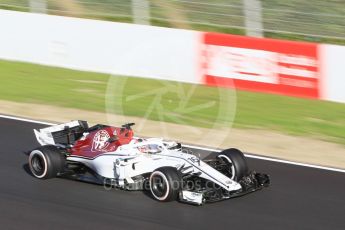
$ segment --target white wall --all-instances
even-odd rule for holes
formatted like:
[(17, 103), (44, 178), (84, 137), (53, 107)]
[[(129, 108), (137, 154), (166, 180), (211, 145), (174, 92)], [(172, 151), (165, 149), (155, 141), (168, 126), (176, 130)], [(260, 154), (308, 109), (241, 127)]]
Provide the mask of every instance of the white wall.
[(320, 56), (322, 84), (321, 85), (322, 99), (332, 101), (345, 103), (345, 46), (329, 45), (319, 45), (319, 52)]
[[(203, 62), (202, 47), (202, 38), (204, 33), (192, 31), (101, 21), (55, 16), (0, 10), (0, 59), (14, 60), (75, 69), (113, 74), (162, 79), (194, 83), (202, 83), (201, 63)], [(322, 99), (345, 103), (345, 47), (330, 45), (320, 45), (318, 54), (321, 68), (321, 85)]]
[(0, 58), (5, 59), (22, 61), (97, 72), (173, 80), (185, 82), (195, 82), (197, 78), (197, 64), (198, 48), (200, 33), (191, 31), (120, 23), (36, 14), (0, 10), (0, 26), (1, 30), (0, 41)]

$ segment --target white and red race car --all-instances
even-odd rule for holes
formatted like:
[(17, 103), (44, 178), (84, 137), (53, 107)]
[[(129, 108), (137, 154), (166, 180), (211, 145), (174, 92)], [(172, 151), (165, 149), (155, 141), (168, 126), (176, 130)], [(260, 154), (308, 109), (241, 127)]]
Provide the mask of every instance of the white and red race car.
[(202, 206), (206, 202), (213, 202), (243, 195), (260, 189), (269, 185), (270, 181), (268, 175), (248, 171), (246, 160), (242, 152), (236, 149), (230, 149), (211, 154), (207, 159), (201, 159), (199, 154), (195, 154), (183, 148), (180, 143), (165, 141), (158, 138), (136, 138), (131, 127), (133, 123), (126, 124), (121, 127), (114, 127), (103, 125), (98, 125), (91, 127), (84, 121), (74, 121), (67, 123), (53, 126), (34, 131), (37, 139), (41, 146), (31, 151), (29, 158), (29, 167), (34, 177), (41, 179), (46, 179), (59, 176), (94, 182), (126, 190), (147, 190), (151, 192), (153, 198), (159, 201), (168, 201), (177, 200)]

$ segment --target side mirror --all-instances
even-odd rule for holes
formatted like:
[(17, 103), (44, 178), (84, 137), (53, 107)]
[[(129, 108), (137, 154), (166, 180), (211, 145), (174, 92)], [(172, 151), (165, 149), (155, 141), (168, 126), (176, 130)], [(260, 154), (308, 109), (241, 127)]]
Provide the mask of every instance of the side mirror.
[(111, 137), (107, 140), (107, 142), (112, 143), (118, 140), (119, 139), (115, 136)]
[(123, 125), (122, 126), (122, 127), (130, 130), (132, 128), (130, 127), (136, 124), (134, 123), (127, 123)]

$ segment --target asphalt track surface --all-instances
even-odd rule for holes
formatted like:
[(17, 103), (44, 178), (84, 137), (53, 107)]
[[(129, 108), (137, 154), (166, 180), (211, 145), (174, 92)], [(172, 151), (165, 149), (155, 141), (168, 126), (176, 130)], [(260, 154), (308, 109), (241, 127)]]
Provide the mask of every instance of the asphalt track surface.
[(269, 188), (241, 197), (198, 207), (177, 202), (163, 203), (158, 202), (141, 192), (132, 192), (117, 190), (106, 191), (102, 186), (59, 178), (47, 180), (36, 179), (29, 173), (27, 165), (27, 157), (24, 153), (38, 145), (31, 129), (44, 127), (43, 125), (0, 118), (0, 180), (0, 229), (139, 229), (263, 229), (267, 230), (292, 229), (345, 229), (345, 174), (343, 173), (254, 159), (248, 159), (251, 168), (271, 175), (272, 184)]

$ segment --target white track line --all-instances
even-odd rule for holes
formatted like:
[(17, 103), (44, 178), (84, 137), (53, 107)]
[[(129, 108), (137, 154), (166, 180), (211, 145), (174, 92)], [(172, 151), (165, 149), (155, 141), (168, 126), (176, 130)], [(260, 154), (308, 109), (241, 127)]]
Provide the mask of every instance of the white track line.
[[(341, 169), (316, 165), (310, 164), (302, 163), (291, 161), (278, 159), (267, 157), (249, 154), (245, 154), (246, 157), (256, 159), (287, 164), (312, 168), (320, 169), (325, 170), (338, 172), (345, 173), (345, 169)], [(30, 119), (23, 118), (5, 115), (0, 114), (0, 118), (15, 120), (32, 123), (47, 125), (55, 125), (55, 123), (46, 122)], [(220, 152), (222, 150), (202, 147), (198, 146), (183, 144), (184, 147), (186, 147), (203, 150), (208, 151), (216, 152)]]
[(245, 154), (246, 156), (246, 157), (258, 159), (263, 160), (276, 162), (288, 164), (300, 166), (313, 168), (332, 171), (338, 172), (345, 173), (345, 170), (343, 169), (334, 168), (330, 167), (316, 165), (303, 163), (296, 162), (285, 160), (277, 159), (261, 156), (253, 155), (249, 154)]
[[(345, 173), (345, 169), (341, 169), (323, 166), (316, 165), (303, 163), (286, 160), (279, 159), (256, 155), (250, 154), (245, 154), (245, 156), (249, 158), (258, 159), (262, 160), (275, 162), (288, 164), (300, 166), (313, 168), (325, 170), (340, 172)], [(193, 148), (208, 151), (219, 152), (222, 150), (216, 149), (206, 148), (198, 146), (188, 145), (184, 144), (182, 145), (189, 148)]]
[(1, 115), (0, 113), (0, 118), (4, 118), (14, 120), (22, 121), (27, 122), (40, 124), (47, 125), (56, 125), (53, 123), (46, 122), (35, 120), (29, 119), (17, 117), (5, 115)]

